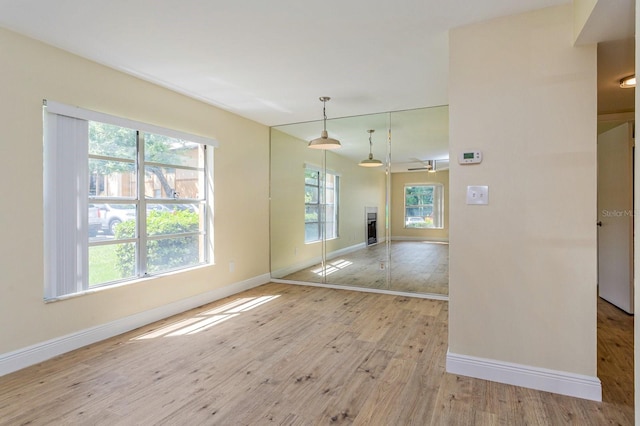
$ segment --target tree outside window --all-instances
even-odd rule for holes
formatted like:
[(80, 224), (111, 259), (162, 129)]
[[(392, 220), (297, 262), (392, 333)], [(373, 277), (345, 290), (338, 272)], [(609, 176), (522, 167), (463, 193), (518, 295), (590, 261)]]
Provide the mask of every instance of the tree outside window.
[[(103, 232), (90, 234), (89, 245), (89, 286), (95, 286), (155, 273), (197, 265), (205, 261), (204, 238), (206, 234), (204, 181), (205, 177), (203, 145), (162, 135), (148, 133), (104, 123), (89, 121), (89, 201), (91, 208), (96, 208)], [(141, 146), (144, 155), (141, 163), (139, 158)]]

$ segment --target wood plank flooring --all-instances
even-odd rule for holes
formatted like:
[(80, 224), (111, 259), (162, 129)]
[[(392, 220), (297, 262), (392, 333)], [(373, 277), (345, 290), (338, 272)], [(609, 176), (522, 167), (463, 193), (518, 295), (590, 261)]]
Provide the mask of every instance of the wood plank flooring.
[(634, 338), (633, 333), (634, 317), (625, 313), (610, 303), (598, 298), (598, 316), (597, 320), (598, 336), (598, 376), (603, 384), (603, 402), (615, 402), (625, 407), (634, 407), (634, 384), (633, 380), (634, 368)]
[(633, 425), (633, 342), (629, 340), (629, 318), (613, 309), (605, 311), (599, 319), (599, 333), (610, 337), (610, 342), (602, 342), (601, 355), (605, 402), (599, 403), (458, 376), (445, 373), (448, 304), (441, 301), (282, 284), (268, 284), (81, 349), (0, 378), (0, 425), (13, 425), (373, 425)]
[[(388, 286), (386, 279), (386, 270), (380, 270), (380, 261), (387, 262), (386, 245), (382, 243), (366, 247), (328, 260), (326, 269), (326, 283), (358, 287), (365, 287), (379, 289), (387, 289), (402, 292), (448, 295), (448, 244), (440, 242), (418, 241), (391, 241), (391, 282)], [(323, 282), (322, 266), (318, 264), (287, 275), (281, 278), (288, 280), (307, 282)]]

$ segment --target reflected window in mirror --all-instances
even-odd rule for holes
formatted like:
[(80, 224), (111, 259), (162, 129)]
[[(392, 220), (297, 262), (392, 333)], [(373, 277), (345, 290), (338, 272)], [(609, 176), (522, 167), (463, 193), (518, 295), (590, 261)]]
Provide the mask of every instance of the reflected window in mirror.
[(405, 185), (404, 189), (405, 195), (405, 228), (443, 229), (443, 185), (439, 184), (414, 184), (412, 185)]
[(323, 173), (319, 170), (309, 168), (305, 168), (305, 243), (311, 243), (321, 241), (324, 233), (324, 238), (331, 239), (338, 237), (338, 206), (339, 176), (329, 172)]

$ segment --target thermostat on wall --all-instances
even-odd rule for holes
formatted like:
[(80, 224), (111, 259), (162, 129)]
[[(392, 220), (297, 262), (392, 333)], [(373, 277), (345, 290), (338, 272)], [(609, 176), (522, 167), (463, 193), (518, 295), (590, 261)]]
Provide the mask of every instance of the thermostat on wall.
[(459, 159), (458, 157), (459, 164), (465, 165), (466, 164), (476, 164), (481, 163), (482, 159), (482, 152), (478, 151), (469, 151), (467, 152), (463, 152), (459, 154)]

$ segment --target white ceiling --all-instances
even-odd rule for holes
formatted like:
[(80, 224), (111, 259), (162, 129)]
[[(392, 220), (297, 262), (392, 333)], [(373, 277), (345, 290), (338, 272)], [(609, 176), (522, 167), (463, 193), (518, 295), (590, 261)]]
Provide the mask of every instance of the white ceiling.
[[(341, 154), (357, 162), (368, 155), (367, 129), (377, 129), (373, 136), (375, 158), (384, 158), (387, 115), (368, 115), (390, 111), (400, 111), (448, 104), (448, 31), (453, 28), (489, 19), (571, 2), (567, 0), (331, 0), (318, 1), (281, 0), (0, 0), (0, 27), (4, 27), (270, 126), (298, 123), (281, 129), (306, 141), (319, 136), (322, 123), (308, 123), (322, 118), (321, 95), (333, 98), (326, 104), (330, 135), (343, 141)], [(393, 118), (392, 172), (419, 166), (422, 159), (445, 159), (448, 155), (448, 121), (425, 129), (424, 109), (414, 115), (398, 113)], [(633, 43), (606, 43), (599, 50), (599, 95), (601, 112), (619, 112), (634, 102), (630, 92), (621, 93), (615, 82), (633, 68)], [(633, 0), (600, 0), (587, 29), (581, 35), (584, 43), (633, 37)]]
[[(336, 153), (357, 163), (368, 157), (369, 143), (369, 129), (376, 131), (372, 135), (372, 153), (377, 160), (385, 161), (387, 153), (387, 143), (389, 139), (389, 129), (391, 129), (390, 169), (392, 173), (409, 171), (409, 169), (424, 167), (426, 160), (437, 160), (437, 170), (449, 169), (449, 121), (448, 106), (441, 106), (386, 113), (370, 114), (359, 116), (328, 119), (327, 126), (330, 136), (339, 139), (342, 146)], [(295, 137), (305, 143), (320, 136), (323, 125), (322, 121), (313, 121), (273, 127), (278, 130)]]
[(326, 111), (330, 118), (448, 104), (448, 29), (474, 22), (570, 2), (566, 0), (400, 0), (335, 0), (313, 1), (289, 0), (25, 0), (0, 0), (0, 26), (4, 27), (212, 104), (267, 125), (285, 124), (320, 119), (322, 110), (318, 96), (332, 96)]
[(598, 78), (598, 115), (631, 112), (635, 110), (635, 89), (623, 89), (619, 87), (619, 83), (622, 78), (635, 74), (635, 42), (634, 38), (626, 38), (626, 39), (603, 42), (598, 44), (597, 58)]

